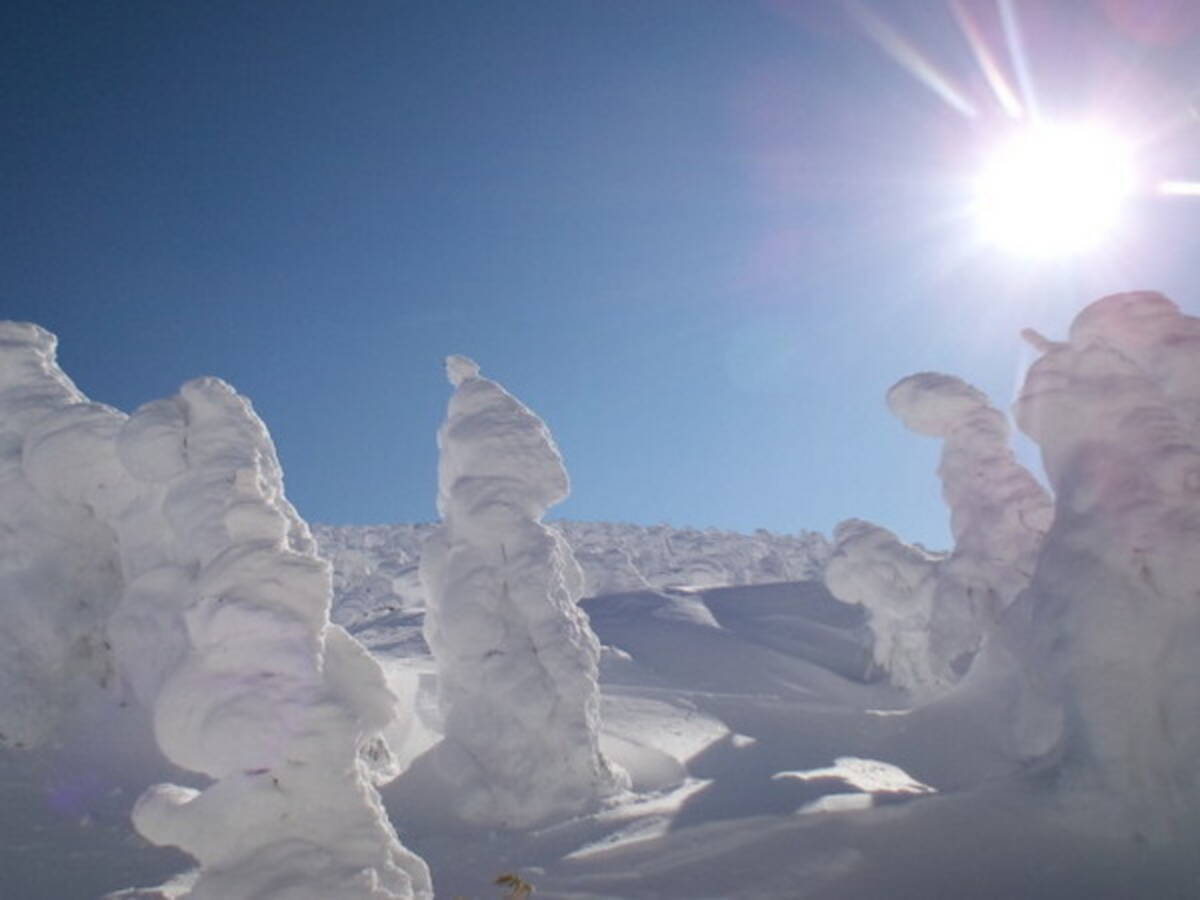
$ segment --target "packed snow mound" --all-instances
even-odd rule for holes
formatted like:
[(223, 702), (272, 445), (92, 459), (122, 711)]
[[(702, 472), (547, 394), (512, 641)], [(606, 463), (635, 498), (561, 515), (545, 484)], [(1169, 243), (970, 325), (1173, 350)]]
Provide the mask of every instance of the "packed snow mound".
[[(611, 523), (588, 523), (559, 520), (546, 525), (564, 537), (583, 573), (583, 596), (592, 597), (608, 594), (679, 587), (719, 587), (819, 579), (830, 551), (826, 537), (813, 531), (784, 536), (760, 530), (750, 534), (721, 531)], [(335, 602), (331, 618), (356, 633), (383, 616), (415, 614), (425, 608), (425, 592), (419, 576), (420, 548), (437, 526), (428, 524), (341, 526), (311, 525), (322, 555), (333, 565)]]
[[(598, 636), (613, 654), (605, 658), (604, 675), (609, 684), (648, 677), (660, 685), (698, 692), (812, 696), (819, 685), (835, 694), (847, 684), (874, 684), (879, 674), (872, 660), (872, 642), (861, 608), (837, 602), (819, 582), (795, 582), (720, 588), (684, 593), (647, 591), (590, 598), (583, 605)], [(632, 671), (628, 660), (637, 661)]]
[(1044, 354), (1032, 365), (1016, 403), (1017, 422), (1040, 446), (1057, 499), (1056, 518), (1041, 551), (1020, 622), (1009, 624), (1003, 638), (1024, 671), (1034, 673), (1027, 691), (1056, 700), (1064, 710), (1061, 754), (1075, 794), (1112, 805), (1113, 821), (1149, 839), (1187, 839), (1200, 822), (1200, 692), (1194, 651), (1200, 634), (1200, 444), (1194, 416), (1195, 385), (1200, 383), (1200, 319), (1184, 315), (1161, 295), (1145, 292), (1108, 296), (1084, 310), (1073, 323), (1068, 343), (1043, 345)]
[(458, 814), (467, 821), (507, 828), (523, 828), (587, 811), (622, 788), (622, 777), (599, 752), (599, 645), (579, 604), (583, 577), (564, 538), (540, 523), (546, 508), (566, 496), (568, 480), (562, 460), (543, 421), (496, 383), (480, 377), (469, 361), (453, 356), (447, 366), (454, 391), (439, 436), (438, 508), (444, 524), (427, 540), (419, 567), (428, 595), (423, 632), (437, 664), (439, 701), (445, 738), (433, 751), (433, 764), (456, 798)]
[(1044, 535), (1051, 522), (1054, 507), (1045, 490), (1015, 458), (1010, 446), (1008, 422), (982, 392), (956, 377), (934, 373), (920, 373), (901, 380), (887, 394), (888, 407), (913, 431), (943, 439), (939, 472), (956, 545), (948, 556), (935, 558), (920, 548), (910, 547), (884, 529), (855, 520), (840, 525), (835, 534), (835, 552), (826, 570), (826, 584), (840, 600), (861, 604), (871, 611), (876, 640), (876, 662), (919, 701), (942, 694), (962, 677), (981, 648), (986, 634), (1028, 583)]
[(400, 845), (369, 779), (384, 774), (388, 755), (379, 735), (393, 717), (393, 701), (377, 663), (345, 631), (328, 623), (331, 590), (328, 565), (318, 557), (307, 527), (284, 497), (278, 461), (267, 431), (244, 398), (218, 379), (189, 381), (175, 397), (149, 404), (130, 416), (86, 401), (54, 363), (54, 338), (34, 325), (0, 324), (0, 420), (4, 426), (1, 486), (7, 542), (1, 572), (22, 628), (4, 631), (0, 689), (4, 727), (25, 744), (49, 740), (74, 705), (103, 691), (149, 710), (159, 751), (172, 762), (212, 780), (204, 790), (162, 784), (145, 791), (134, 810), (135, 826), (153, 842), (178, 846), (200, 861), (187, 897), (227, 900), (431, 897), (426, 866)]

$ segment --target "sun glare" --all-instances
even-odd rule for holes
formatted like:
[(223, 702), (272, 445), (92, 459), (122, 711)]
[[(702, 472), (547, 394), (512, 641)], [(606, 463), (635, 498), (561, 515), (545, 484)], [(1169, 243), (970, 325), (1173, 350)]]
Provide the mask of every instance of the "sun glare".
[(1092, 125), (1041, 126), (1022, 132), (1000, 148), (987, 163), (975, 184), (974, 215), (984, 241), (1020, 255), (1048, 258), (1082, 253), (1099, 245), (1116, 227), (1133, 184), (1132, 156), (1126, 143), (1111, 133)]

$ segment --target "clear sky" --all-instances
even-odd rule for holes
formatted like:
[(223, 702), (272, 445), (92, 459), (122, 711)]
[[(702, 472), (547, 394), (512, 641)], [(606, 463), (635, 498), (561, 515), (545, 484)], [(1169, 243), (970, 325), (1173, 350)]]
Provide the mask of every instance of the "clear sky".
[(742, 529), (828, 529), (848, 515), (872, 519), (916, 540), (944, 546), (948, 534), (935, 476), (937, 442), (908, 433), (885, 410), (882, 394), (898, 377), (928, 368), (965, 376), (1006, 408), (1028, 354), (1016, 334), (1026, 324), (1059, 338), (1074, 311), (1098, 295), (1140, 286), (1164, 290), (1191, 313), (1200, 312), (1200, 198), (1137, 195), (1112, 241), (1086, 257), (1027, 260), (981, 245), (964, 211), (981, 158), (1015, 122), (985, 62), (991, 59), (1030, 117), (1100, 116), (1135, 139), (1147, 177), (1200, 180), (1200, 25), (1194, 2), (854, 0), (283, 0), (103, 3), (44, 0), (0, 11), (0, 226), (0, 317), (35, 320), (60, 335), (60, 361), (88, 395), (128, 410), (200, 374), (220, 375), (252, 398), (278, 443), (290, 496), (307, 519), (341, 524), (432, 519), (436, 431), (448, 393), (441, 358), (464, 352), (540, 414), (553, 430), (573, 478), (573, 495), (556, 513), (570, 518)]

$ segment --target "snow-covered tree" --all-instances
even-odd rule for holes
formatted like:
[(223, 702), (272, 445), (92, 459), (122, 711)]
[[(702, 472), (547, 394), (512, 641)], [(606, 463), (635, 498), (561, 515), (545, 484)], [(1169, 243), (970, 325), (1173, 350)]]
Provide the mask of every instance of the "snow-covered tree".
[(834, 532), (835, 550), (826, 567), (824, 577), (830, 592), (842, 602), (862, 606), (870, 612), (869, 622), (873, 637), (873, 657), (877, 666), (887, 673), (892, 683), (905, 688), (916, 699), (922, 699), (946, 687), (945, 667), (932, 655), (930, 647), (931, 617), (938, 565), (942, 557), (901, 541), (891, 531), (863, 520), (851, 519), (839, 523)]
[[(307, 529), (283, 497), (278, 464), (267, 431), (245, 400), (218, 379), (188, 382), (175, 400), (179, 416), (165, 418), (157, 407), (145, 414), (179, 424), (174, 440), (140, 425), (135, 413), (127, 456), (152, 452), (144, 445), (186, 447), (186, 465), (165, 481), (162, 507), (185, 572), (193, 572), (182, 611), (186, 642), (182, 659), (167, 673), (155, 702), (155, 729), (160, 747), (173, 762), (213, 778), (216, 783), (200, 792), (164, 784), (150, 790), (135, 807), (134, 822), (149, 839), (178, 846), (200, 859), (201, 873), (189, 897), (226, 900), (270, 898), (407, 898), (432, 896), (425, 865), (400, 845), (371, 784), (370, 760), (382, 757), (379, 732), (391, 721), (393, 700), (378, 666), (344, 630), (328, 622), (331, 593), (329, 565), (315, 555)], [(157, 584), (162, 569), (150, 573)]]
[(905, 544), (888, 531), (861, 523), (839, 526), (836, 549), (826, 571), (826, 582), (836, 597), (868, 607), (876, 639), (876, 661), (919, 700), (944, 692), (962, 677), (979, 650), (988, 630), (1028, 583), (1042, 538), (1052, 518), (1052, 503), (1043, 488), (1015, 458), (1009, 444), (1009, 424), (980, 391), (955, 377), (934, 373), (920, 373), (898, 381), (887, 393), (888, 408), (912, 430), (944, 441), (938, 472), (950, 512), (954, 549), (941, 558)]
[(455, 389), (437, 439), (440, 449), (438, 507), (443, 525), (428, 541), (421, 559), (421, 574), (428, 596), (424, 633), (437, 663), (445, 738), (437, 753), (445, 779), (455, 786), (456, 814), (469, 821), (501, 827), (522, 828), (592, 809), (622, 786), (621, 776), (599, 752), (598, 643), (577, 603), (582, 589), (582, 574), (561, 534), (541, 524), (546, 509), (567, 496), (567, 474), (549, 431), (538, 417), (496, 383), (479, 376), (477, 365), (462, 356), (447, 359), (447, 373)]
[[(177, 397), (149, 404), (130, 417), (85, 399), (53, 362), (54, 339), (35, 325), (0, 324), (0, 410), (5, 431), (2, 482), (8, 526), (21, 528), (21, 550), (5, 560), (19, 585), (20, 604), (39, 609), (28, 633), (3, 636), (15, 659), (32, 658), (34, 677), (0, 670), (0, 694), (17, 697), (23, 710), (42, 696), (53, 701), (42, 722), (16, 717), (22, 733), (43, 733), (69, 706), (63, 692), (83, 692), (82, 675), (113, 691), (125, 689), (151, 711), (158, 748), (170, 761), (213, 780), (204, 790), (161, 784), (146, 791), (133, 810), (135, 826), (150, 840), (180, 847), (199, 860), (187, 897), (214, 900), (408, 900), (432, 897), (426, 865), (399, 844), (370, 779), (384, 774), (388, 755), (378, 735), (393, 717), (393, 701), (378, 666), (348, 634), (328, 621), (331, 592), (329, 567), (316, 556), (308, 529), (283, 496), (280, 471), (269, 435), (247, 402), (216, 378), (188, 382)], [(79, 620), (51, 640), (45, 629), (73, 615)], [(74, 676), (54, 683), (42, 671)]]
[(1007, 623), (1004, 636), (1030, 678), (1029, 688), (1062, 703), (1061, 752), (1074, 794), (1110, 804), (1113, 823), (1152, 839), (1186, 838), (1200, 823), (1200, 690), (1194, 650), (1200, 637), (1200, 441), (1197, 434), (1196, 401), (1200, 375), (1200, 319), (1185, 316), (1162, 295), (1143, 292), (1105, 297), (1078, 314), (1065, 344), (1030, 335), (1043, 354), (1030, 370), (1016, 405), (1017, 424), (1039, 444), (1057, 499), (1055, 522), (1047, 537), (1029, 590), (1023, 622)]
[(955, 545), (947, 558), (938, 564), (930, 614), (930, 652), (948, 681), (960, 676), (978, 651), (986, 632), (1029, 582), (1041, 542), (1053, 516), (1052, 500), (1028, 470), (1016, 460), (1010, 445), (1010, 430), (1005, 416), (992, 406), (984, 394), (956, 377), (926, 372), (902, 379), (888, 391), (888, 407), (909, 429), (944, 441), (938, 470)]

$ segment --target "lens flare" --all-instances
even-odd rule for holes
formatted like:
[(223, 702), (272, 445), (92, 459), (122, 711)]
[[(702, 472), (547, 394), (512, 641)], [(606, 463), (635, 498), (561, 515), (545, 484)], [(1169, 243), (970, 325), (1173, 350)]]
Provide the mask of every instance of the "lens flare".
[(988, 43), (976, 20), (961, 0), (950, 0), (950, 10), (955, 20), (996, 100), (1002, 109), (1010, 118), (1021, 119), (1025, 111), (1001, 65)]
[(975, 184), (974, 215), (984, 241), (1024, 256), (1051, 257), (1082, 253), (1097, 246), (1118, 227), (1123, 207), (1134, 186), (1132, 155), (1128, 144), (1100, 127), (1088, 125), (1037, 126), (1015, 136), (990, 159)]
[(1160, 194), (1167, 196), (1177, 196), (1200, 197), (1200, 181), (1170, 180), (1165, 180), (1158, 184), (1157, 189)]
[(966, 93), (947, 72), (938, 66), (909, 39), (859, 0), (843, 0), (843, 6), (871, 40), (915, 79), (926, 86), (949, 106), (967, 118), (974, 118), (980, 113)]

